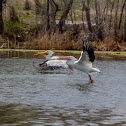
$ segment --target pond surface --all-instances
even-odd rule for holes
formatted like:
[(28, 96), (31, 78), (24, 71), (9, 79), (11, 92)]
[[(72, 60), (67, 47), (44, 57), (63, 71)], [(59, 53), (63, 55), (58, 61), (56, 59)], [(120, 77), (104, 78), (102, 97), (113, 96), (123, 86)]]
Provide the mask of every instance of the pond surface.
[[(92, 77), (94, 80), (93, 84), (89, 83), (89, 79), (87, 74), (81, 72), (76, 70), (72, 71), (68, 70), (63, 70), (51, 72), (52, 71), (44, 72), (39, 71), (33, 66), (33, 62), (41, 63), (44, 59), (44, 57), (33, 56), (34, 52), (0, 52), (0, 113), (0, 125), (3, 126), (66, 126), (126, 126), (126, 66), (126, 62), (125, 57), (116, 56), (114, 57), (106, 55), (96, 55), (96, 60), (93, 65), (101, 70), (101, 73), (91, 73)], [(69, 53), (55, 53), (55, 55), (73, 55)], [(79, 56), (77, 53), (75, 56), (78, 58)]]

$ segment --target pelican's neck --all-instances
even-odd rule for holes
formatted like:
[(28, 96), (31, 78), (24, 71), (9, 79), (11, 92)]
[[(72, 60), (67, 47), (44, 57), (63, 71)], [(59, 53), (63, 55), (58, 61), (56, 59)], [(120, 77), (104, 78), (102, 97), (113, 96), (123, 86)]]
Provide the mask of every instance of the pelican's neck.
[(44, 56), (46, 57), (46, 60), (51, 60), (51, 56), (53, 55), (53, 51), (49, 50), (47, 50), (48, 54), (49, 55)]
[(74, 64), (78, 63), (81, 59), (83, 54), (83, 51), (81, 51), (81, 54), (78, 60), (74, 61)]
[(51, 58), (51, 56), (49, 55), (44, 56), (46, 57), (46, 60), (50, 60)]
[(80, 61), (82, 57), (83, 51), (81, 51), (81, 54), (78, 60), (76, 61), (79, 62)]

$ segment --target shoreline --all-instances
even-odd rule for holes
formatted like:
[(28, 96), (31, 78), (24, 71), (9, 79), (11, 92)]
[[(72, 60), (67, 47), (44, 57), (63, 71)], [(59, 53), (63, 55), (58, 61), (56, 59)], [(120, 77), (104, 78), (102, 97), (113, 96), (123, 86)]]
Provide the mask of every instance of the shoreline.
[[(100, 53), (107, 54), (119, 55), (123, 55), (126, 56), (126, 51), (93, 51), (97, 54), (102, 54)], [(13, 51), (26, 52), (37, 52), (46, 51), (44, 50), (38, 50), (30, 49), (32, 50), (28, 49), (0, 49), (0, 53), (2, 51)], [(61, 53), (65, 52), (72, 53), (77, 53), (75, 54), (82, 52), (78, 50), (52, 50), (55, 52), (63, 52)]]

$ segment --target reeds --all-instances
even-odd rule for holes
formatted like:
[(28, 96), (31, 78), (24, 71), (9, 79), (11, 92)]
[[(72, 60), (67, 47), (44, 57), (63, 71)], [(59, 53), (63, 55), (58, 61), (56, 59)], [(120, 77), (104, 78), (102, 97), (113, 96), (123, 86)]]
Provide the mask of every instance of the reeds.
[[(28, 40), (25, 42), (24, 43), (25, 46), (21, 46), (24, 48), (29, 49), (46, 50), (50, 49), (55, 50), (81, 50), (82, 48), (82, 40), (81, 36), (78, 40), (79, 41), (75, 41), (73, 35), (72, 37), (68, 31), (66, 31), (66, 32), (62, 34), (58, 33), (53, 33), (55, 34), (51, 33), (52, 34), (48, 33), (48, 32), (43, 35), (41, 34), (43, 33), (39, 33), (37, 37), (32, 39), (31, 39), (29, 35), (29, 40)], [(92, 43), (95, 50), (100, 51), (126, 51), (126, 43), (124, 42), (117, 42), (112, 39), (106, 39), (103, 41), (93, 41)]]
[(95, 50), (100, 51), (126, 51), (126, 42), (117, 42), (112, 39), (108, 38), (110, 39), (106, 39), (103, 41), (96, 41), (92, 42), (93, 46), (95, 49)]
[[(35, 38), (31, 41), (33, 42), (30, 42), (32, 46), (30, 48), (35, 49), (41, 49), (45, 50), (49, 49), (62, 50), (71, 49), (75, 49), (75, 46), (73, 46), (75, 42), (74, 40), (73, 42), (72, 38), (71, 40), (69, 34), (67, 33), (62, 34), (56, 33), (52, 34), (54, 33), (49, 34), (48, 32), (42, 36), (40, 32), (37, 37), (38, 38)], [(27, 45), (26, 43), (27, 47), (25, 48), (29, 48), (29, 47), (29, 43), (27, 42), (26, 41)]]

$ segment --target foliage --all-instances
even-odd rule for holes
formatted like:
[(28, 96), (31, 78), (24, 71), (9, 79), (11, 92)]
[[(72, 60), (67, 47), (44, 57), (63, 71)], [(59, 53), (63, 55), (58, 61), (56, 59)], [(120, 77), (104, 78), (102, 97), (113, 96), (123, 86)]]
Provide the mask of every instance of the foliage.
[(8, 20), (6, 23), (6, 34), (7, 34), (12, 37), (12, 38), (16, 36), (17, 37), (21, 36), (23, 34), (24, 30), (24, 26), (25, 24), (23, 22), (15, 21)]
[[(126, 40), (126, 19), (125, 0), (78, 0), (74, 0), (71, 7), (66, 5), (70, 0), (64, 1), (66, 0), (49, 0), (49, 9), (47, 14), (47, 0), (26, 0), (24, 1), (16, 0), (16, 2), (13, 0), (8, 1), (8, 5), (12, 5), (11, 9), (11, 13), (9, 12), (9, 8), (7, 9), (6, 18), (8, 20), (4, 20), (5, 27), (6, 31), (9, 35), (12, 34), (16, 37), (16, 42), (24, 41), (24, 45), (22, 44), (22, 48), (39, 49), (50, 49), (54, 47), (56, 49), (80, 49), (81, 47), (80, 43), (82, 39), (92, 38), (92, 41), (96, 40), (94, 45), (97, 50), (118, 50), (125, 51), (125, 49), (120, 46), (122, 42)], [(69, 8), (68, 15), (66, 12), (65, 20), (74, 21), (74, 22), (79, 21), (82, 23), (78, 24), (74, 24), (74, 25), (62, 23), (62, 27), (63, 31), (61, 35), (58, 30), (59, 24), (54, 21), (56, 20), (60, 20), (64, 13), (67, 8)], [(49, 28), (47, 32), (47, 16), (48, 16)], [(23, 40), (17, 38), (20, 36), (23, 34)], [(83, 3), (83, 2), (85, 2), (85, 7)], [(89, 29), (89, 24), (90, 26), (91, 29)], [(11, 18), (7, 17), (11, 16)], [(57, 7), (58, 5), (58, 11)]]

